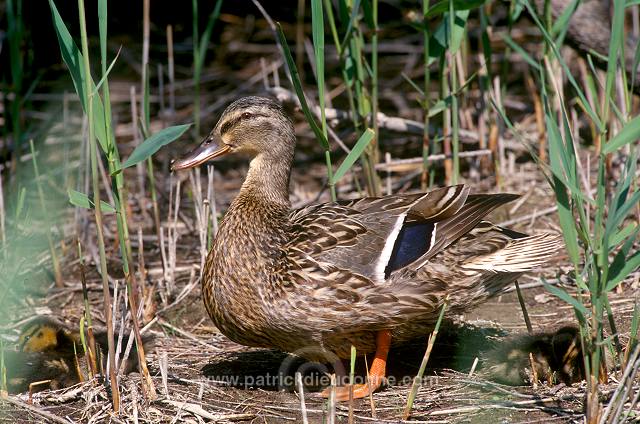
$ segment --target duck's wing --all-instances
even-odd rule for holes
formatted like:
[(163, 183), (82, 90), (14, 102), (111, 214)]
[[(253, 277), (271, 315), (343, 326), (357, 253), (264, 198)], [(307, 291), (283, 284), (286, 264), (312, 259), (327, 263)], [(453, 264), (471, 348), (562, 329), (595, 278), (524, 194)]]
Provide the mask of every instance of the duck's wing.
[(483, 221), (478, 224), (472, 231), (466, 234), (453, 246), (449, 249), (451, 254), (456, 255), (459, 259), (460, 267), (467, 270), (486, 271), (497, 273), (519, 273), (529, 271), (544, 264), (554, 256), (564, 243), (561, 235), (552, 233), (546, 233), (530, 236)]
[(412, 232), (411, 241), (404, 241), (403, 250), (419, 258), (433, 245), (432, 232), (435, 223), (443, 222), (454, 217), (459, 210), (463, 208), (468, 196), (469, 189), (463, 185), (458, 185), (435, 190), (427, 193), (370, 198), (311, 206), (292, 212), (290, 219), (294, 236), (288, 246), (289, 255), (309, 266), (343, 269), (375, 281), (384, 281), (390, 271), (388, 267), (397, 249), (397, 243), (406, 226), (417, 222), (429, 224), (417, 232)]
[(407, 250), (411, 251), (412, 247), (416, 243), (412, 240), (417, 238), (416, 234), (427, 233), (432, 240), (429, 247), (422, 255), (418, 256), (418, 250), (411, 254), (399, 254), (396, 259), (392, 258), (390, 272), (405, 268), (409, 266), (415, 269), (419, 269), (433, 257), (457, 240), (468, 233), (478, 225), (486, 215), (496, 208), (518, 198), (518, 195), (501, 193), (499, 194), (483, 194), (469, 195), (464, 204), (456, 213), (438, 222), (424, 221), (417, 219), (410, 220), (405, 226), (406, 230), (401, 233), (396, 244), (396, 249), (400, 252)]

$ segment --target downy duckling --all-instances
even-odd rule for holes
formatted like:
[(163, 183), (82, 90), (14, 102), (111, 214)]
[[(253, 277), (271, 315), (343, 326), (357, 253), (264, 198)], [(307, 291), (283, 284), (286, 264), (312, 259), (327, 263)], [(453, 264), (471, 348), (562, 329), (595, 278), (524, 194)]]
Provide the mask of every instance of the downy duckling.
[[(22, 329), (17, 344), (17, 350), (5, 350), (4, 354), (6, 367), (8, 391), (13, 393), (50, 388), (54, 390), (70, 386), (86, 380), (90, 374), (89, 364), (83, 349), (79, 331), (74, 331), (55, 318), (47, 316), (39, 316), (28, 322)], [(106, 359), (107, 353), (107, 330), (94, 330), (94, 336), (97, 346), (96, 353), (97, 370)], [(126, 361), (123, 368), (125, 374), (136, 370), (138, 366), (138, 360), (135, 342), (128, 357), (122, 360)], [(125, 335), (119, 352), (124, 353), (129, 335)], [(151, 338), (146, 337), (142, 339), (146, 347)]]

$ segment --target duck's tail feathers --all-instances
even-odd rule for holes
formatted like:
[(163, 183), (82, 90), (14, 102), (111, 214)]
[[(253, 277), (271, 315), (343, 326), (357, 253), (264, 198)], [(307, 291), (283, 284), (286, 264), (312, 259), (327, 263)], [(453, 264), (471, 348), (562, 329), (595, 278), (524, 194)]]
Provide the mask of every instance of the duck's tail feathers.
[(462, 267), (467, 269), (492, 271), (498, 273), (517, 273), (529, 271), (544, 264), (557, 254), (558, 250), (563, 246), (563, 241), (562, 236), (551, 233), (545, 233), (543, 234), (525, 237), (512, 240), (503, 248), (486, 255), (474, 257), (463, 264)]

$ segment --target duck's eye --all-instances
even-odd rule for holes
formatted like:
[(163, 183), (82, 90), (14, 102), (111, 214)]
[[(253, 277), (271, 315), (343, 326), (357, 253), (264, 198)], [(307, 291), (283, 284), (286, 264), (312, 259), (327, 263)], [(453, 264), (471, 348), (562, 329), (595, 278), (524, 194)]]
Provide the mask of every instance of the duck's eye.
[(243, 114), (242, 112), (241, 118), (244, 119), (248, 119), (252, 117), (252, 114), (248, 112), (244, 112)]

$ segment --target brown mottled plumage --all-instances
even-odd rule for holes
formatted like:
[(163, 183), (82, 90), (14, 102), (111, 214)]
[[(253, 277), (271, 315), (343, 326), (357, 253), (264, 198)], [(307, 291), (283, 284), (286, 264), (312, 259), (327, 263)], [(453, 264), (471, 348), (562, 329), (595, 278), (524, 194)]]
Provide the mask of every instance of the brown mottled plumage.
[(202, 281), (202, 293), (208, 313), (220, 331), (234, 341), (245, 345), (275, 348), (317, 360), (349, 357), (351, 344), (362, 354), (373, 352), (392, 340), (397, 343), (430, 331), (447, 296), (449, 300), (448, 313), (460, 313), (499, 293), (520, 275), (545, 262), (559, 248), (559, 237), (548, 234), (528, 236), (495, 226), (481, 220), (491, 210), (518, 197), (510, 194), (469, 194), (469, 188), (463, 185), (442, 188), (426, 193), (396, 195), (315, 205), (296, 210), (290, 208), (288, 187), (296, 139), (293, 126), (277, 103), (266, 98), (248, 97), (236, 101), (226, 109), (215, 128), (198, 148), (172, 166), (173, 170), (189, 168), (226, 153), (246, 153), (252, 158), (248, 174), (239, 194), (230, 206), (222, 221), (205, 265)]

